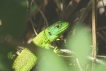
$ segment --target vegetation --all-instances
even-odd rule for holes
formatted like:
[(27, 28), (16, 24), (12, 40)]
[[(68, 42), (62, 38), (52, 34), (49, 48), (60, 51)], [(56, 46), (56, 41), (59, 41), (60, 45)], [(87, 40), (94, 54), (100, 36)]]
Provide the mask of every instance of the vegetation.
[[(106, 26), (105, 22), (106, 14), (105, 6), (106, 0), (79, 0), (0, 0), (0, 71), (15, 71), (12, 69), (12, 65), (14, 61), (14, 60), (17, 56), (18, 52), (20, 55), (22, 48), (18, 48), (19, 46), (24, 47), (28, 47), (33, 53), (34, 51), (36, 56), (37, 54), (38, 59), (37, 64), (33, 67), (31, 71), (100, 71), (100, 70), (104, 71), (106, 70), (105, 66), (106, 50), (105, 46), (106, 40)], [(63, 51), (64, 53), (63, 54), (59, 56), (53, 53), (53, 51), (44, 49), (39, 51), (37, 46), (33, 45), (30, 41), (30, 40), (43, 30), (53, 23), (60, 20), (69, 22), (69, 28), (55, 41), (51, 44), (53, 47), (56, 46), (60, 48), (61, 50), (64, 49)], [(12, 59), (8, 59), (10, 58), (9, 53), (10, 51), (12, 55)]]

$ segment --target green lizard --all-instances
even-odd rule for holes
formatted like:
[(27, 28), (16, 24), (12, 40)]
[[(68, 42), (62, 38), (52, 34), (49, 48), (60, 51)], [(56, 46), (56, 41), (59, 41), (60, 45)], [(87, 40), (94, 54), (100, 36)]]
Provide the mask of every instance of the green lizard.
[[(38, 34), (32, 41), (34, 44), (38, 46), (43, 48), (50, 49), (50, 44), (58, 38), (67, 28), (69, 23), (67, 22), (57, 21), (59, 22), (57, 22), (53, 24), (43, 31)], [(30, 71), (30, 69), (36, 64), (37, 56), (36, 58), (35, 54), (33, 54), (28, 48), (24, 48), (26, 49), (23, 49), (19, 56), (18, 55), (13, 64), (13, 69), (15, 69), (15, 71)]]

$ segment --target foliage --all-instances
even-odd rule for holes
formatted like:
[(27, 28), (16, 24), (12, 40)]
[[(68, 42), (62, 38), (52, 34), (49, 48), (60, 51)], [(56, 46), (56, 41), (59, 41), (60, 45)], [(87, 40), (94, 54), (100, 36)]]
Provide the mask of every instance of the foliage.
[[(58, 71), (78, 71), (82, 70), (87, 71), (91, 71), (92, 66), (91, 65), (92, 60), (88, 60), (87, 57), (91, 55), (91, 52), (92, 48), (90, 47), (92, 42), (91, 34), (92, 30), (91, 25), (91, 6), (92, 8), (91, 0), (44, 0), (0, 0), (0, 71), (13, 71), (12, 66), (14, 60), (12, 60), (8, 59), (8, 53), (12, 51), (12, 52), (16, 52), (18, 46), (24, 46), (29, 48), (33, 53), (33, 50), (38, 57), (38, 61), (37, 64), (33, 67), (31, 71), (36, 71), (34, 70), (41, 71), (47, 71), (47, 69)], [(32, 44), (26, 43), (29, 42), (29, 39), (32, 39), (33, 35), (37, 34), (46, 28), (54, 22), (58, 21), (59, 20), (70, 22), (69, 27), (59, 38), (59, 40), (57, 40), (52, 43), (52, 46), (57, 46), (61, 49), (66, 49), (71, 50), (75, 53), (72, 54), (68, 53), (63, 53), (63, 55), (62, 56), (58, 56), (55, 54), (50, 50), (43, 50), (39, 51), (35, 48), (32, 47)], [(97, 26), (97, 44), (98, 50), (97, 57), (105, 62), (105, 56), (102, 57), (102, 55), (106, 55), (106, 50), (105, 46), (106, 40), (106, 30), (104, 26), (106, 26), (105, 21), (106, 16), (105, 15), (105, 3), (106, 0), (101, 1), (97, 0)], [(105, 65), (101, 65), (100, 63), (94, 63), (96, 64), (95, 69), (95, 71), (106, 70)], [(101, 3), (103, 3), (104, 1), (104, 4)], [(35, 51), (36, 49), (36, 53)]]

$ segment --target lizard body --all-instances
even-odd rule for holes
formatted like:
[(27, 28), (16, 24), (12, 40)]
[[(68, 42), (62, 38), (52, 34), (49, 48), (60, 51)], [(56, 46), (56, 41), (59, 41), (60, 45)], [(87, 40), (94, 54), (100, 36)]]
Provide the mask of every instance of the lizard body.
[(12, 67), (14, 67), (12, 68), (16, 70), (14, 71), (30, 71), (31, 68), (35, 65), (37, 58), (29, 49), (25, 48), (26, 49), (23, 49), (19, 56), (16, 58), (14, 62)]
[[(40, 47), (48, 49), (50, 48), (50, 44), (54, 41), (56, 40), (54, 39), (56, 39), (66, 30), (68, 26), (68, 22), (65, 22), (59, 21), (50, 26), (46, 29), (38, 34), (32, 41), (34, 44)], [(37, 58), (28, 48), (24, 48), (26, 49), (23, 49), (19, 56), (18, 55), (13, 64), (13, 69), (15, 69), (15, 71), (30, 71), (30, 70), (36, 63)]]
[(38, 34), (33, 40), (33, 43), (40, 47), (42, 47), (48, 49), (49, 49), (51, 43), (56, 39), (66, 30), (68, 26), (68, 22), (65, 22), (59, 21), (53, 24), (43, 31)]

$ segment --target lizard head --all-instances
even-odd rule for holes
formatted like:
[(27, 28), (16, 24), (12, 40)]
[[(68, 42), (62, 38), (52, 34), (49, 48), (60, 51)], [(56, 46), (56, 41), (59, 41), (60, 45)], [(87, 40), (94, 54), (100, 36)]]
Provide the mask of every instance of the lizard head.
[(55, 39), (65, 31), (68, 27), (69, 23), (67, 22), (60, 21), (56, 22), (49, 27), (47, 28), (48, 34), (46, 35), (49, 35), (49, 39), (54, 40)]

